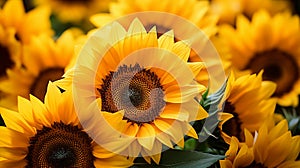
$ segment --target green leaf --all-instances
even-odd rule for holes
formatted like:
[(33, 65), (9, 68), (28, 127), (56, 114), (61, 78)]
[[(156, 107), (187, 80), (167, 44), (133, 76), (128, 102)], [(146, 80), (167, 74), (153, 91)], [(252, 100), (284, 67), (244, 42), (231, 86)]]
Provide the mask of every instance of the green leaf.
[(55, 38), (57, 38), (66, 30), (72, 27), (72, 24), (70, 23), (63, 23), (58, 19), (56, 15), (51, 15), (50, 19), (52, 27), (52, 28), (55, 32)]
[(204, 103), (205, 100), (206, 102), (209, 91), (209, 88), (203, 93), (202, 98), (200, 102), (201, 105), (205, 104)]
[(194, 151), (189, 151), (175, 150), (171, 149), (166, 151), (162, 153), (161, 160), (159, 165), (152, 164), (150, 165), (144, 162), (139, 162), (132, 166), (134, 168), (146, 167), (161, 168), (170, 168), (168, 167), (176, 168), (197, 167), (205, 168), (210, 166), (217, 162), (218, 160), (223, 159), (226, 157), (222, 155), (213, 155), (211, 154)]
[(288, 122), (289, 130), (291, 131), (293, 136), (298, 135), (300, 135), (300, 116), (297, 111), (298, 110), (293, 107), (283, 107), (278, 105), (277, 104), (275, 113), (283, 114), (283, 115)]
[(193, 138), (189, 138), (191, 139), (186, 140), (184, 144), (184, 150), (188, 150), (191, 151), (196, 149), (198, 142), (199, 141)]
[(206, 100), (204, 100), (202, 105), (207, 111), (209, 115), (206, 119), (199, 122), (197, 122), (193, 125), (199, 136), (199, 142), (203, 142), (204, 141), (210, 136), (214, 136), (213, 133), (217, 127), (219, 122), (218, 115), (221, 109), (219, 104), (223, 102), (221, 102), (225, 92), (227, 84), (227, 80), (218, 91), (208, 96), (207, 96)]
[(207, 96), (206, 100), (204, 100), (204, 104), (205, 108), (207, 106), (209, 106), (209, 108), (213, 108), (213, 109), (217, 108), (223, 97), (226, 89), (227, 84), (227, 80), (218, 91), (212, 94)]

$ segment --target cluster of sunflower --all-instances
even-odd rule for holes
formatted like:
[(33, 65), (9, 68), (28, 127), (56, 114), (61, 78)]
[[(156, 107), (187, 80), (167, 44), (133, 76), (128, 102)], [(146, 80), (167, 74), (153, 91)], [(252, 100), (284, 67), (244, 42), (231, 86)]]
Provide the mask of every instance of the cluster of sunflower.
[(300, 4), (287, 0), (179, 0), (175, 2), (171, 0), (78, 0), (74, 1), (60, 0), (0, 0), (0, 133), (0, 167), (82, 167), (86, 168), (95, 167), (219, 167), (223, 168), (240, 167), (266, 167), (295, 168), (300, 167), (300, 112), (299, 108), (300, 80), (300, 22), (296, 6)]

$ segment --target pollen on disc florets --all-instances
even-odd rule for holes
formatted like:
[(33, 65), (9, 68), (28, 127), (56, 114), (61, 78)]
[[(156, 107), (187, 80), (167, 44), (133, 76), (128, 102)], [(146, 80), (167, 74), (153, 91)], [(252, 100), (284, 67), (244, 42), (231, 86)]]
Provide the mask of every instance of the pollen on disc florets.
[(125, 110), (124, 118), (130, 121), (138, 123), (145, 123), (153, 121), (160, 113), (165, 106), (164, 95), (163, 87), (160, 82), (160, 78), (153, 72), (149, 69), (142, 68), (138, 63), (133, 66), (129, 66), (125, 65), (120, 66), (116, 72), (110, 72), (103, 80), (102, 78), (103, 83), (98, 90), (101, 95), (102, 103), (102, 111), (112, 112), (116, 112), (120, 110)]
[(51, 167), (59, 168), (72, 167), (94, 167), (94, 157), (92, 152), (93, 150), (91, 144), (92, 140), (87, 133), (83, 132), (78, 126), (68, 125), (61, 123), (56, 122), (50, 127), (43, 127), (42, 129), (37, 131), (36, 135), (30, 139), (30, 145), (28, 148), (28, 153), (26, 159), (28, 163), (26, 167), (28, 168)]

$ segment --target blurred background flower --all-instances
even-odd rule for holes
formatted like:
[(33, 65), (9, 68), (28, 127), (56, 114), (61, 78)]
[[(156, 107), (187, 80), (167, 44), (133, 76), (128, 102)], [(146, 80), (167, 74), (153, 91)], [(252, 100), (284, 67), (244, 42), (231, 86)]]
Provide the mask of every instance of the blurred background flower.
[(249, 70), (253, 73), (257, 73), (263, 69), (264, 70), (263, 77), (264, 80), (271, 80), (277, 84), (277, 88), (273, 96), (277, 97), (279, 105), (288, 106), (298, 106), (299, 82), (299, 67), (300, 63), (299, 60), (300, 56), (299, 43), (300, 38), (299, 35), (299, 16), (293, 16), (289, 13), (280, 13), (272, 17), (265, 11), (261, 10), (254, 14), (251, 21), (244, 16), (239, 16), (237, 19), (236, 28), (228, 25), (225, 25), (220, 28), (220, 37), (227, 39), (232, 57), (231, 59), (232, 67), (241, 71), (245, 70)]
[(255, 12), (261, 9), (265, 9), (266, 10), (272, 15), (276, 14), (276, 13), (285, 11), (289, 11), (293, 10), (292, 6), (291, 1), (287, 0), (265, 0), (261, 1), (259, 0), (252, 0), (251, 2), (248, 0), (212, 0), (211, 3), (211, 12), (219, 15), (220, 16), (219, 23), (220, 24), (228, 23), (229, 24), (235, 25), (237, 16), (242, 14), (248, 17), (249, 18), (251, 18)]
[[(3, 93), (4, 97), (6, 95), (10, 95), (8, 99), (13, 102), (8, 105), (17, 104), (17, 96), (29, 98), (29, 93), (37, 97), (41, 100), (43, 100), (46, 92), (48, 81), (54, 81), (60, 79), (64, 73), (68, 65), (72, 63), (72, 60), (74, 56), (74, 46), (80, 43), (81, 39), (85, 38), (81, 31), (76, 29), (71, 29), (66, 31), (55, 41), (51, 37), (44, 34), (37, 36), (33, 36), (29, 44), (24, 44), (22, 47), (22, 60), (21, 62), (22, 66), (6, 70), (7, 74), (7, 78), (3, 79), (0, 83), (0, 89)], [(15, 98), (12, 100), (11, 96), (12, 94)], [(8, 100), (2, 100), (7, 104)], [(6, 106), (3, 103), (2, 106)]]
[[(91, 21), (95, 26), (100, 27), (111, 21), (123, 16), (134, 13), (138, 12), (153, 11), (166, 12), (177, 15), (189, 20), (195, 24), (205, 32), (207, 36), (211, 37), (210, 36), (216, 33), (216, 28), (217, 16), (213, 14), (208, 13), (209, 7), (209, 1), (185, 0), (180, 0), (175, 3), (171, 0), (163, 0), (165, 1), (153, 0), (138, 1), (130, 0), (126, 1), (122, 0), (118, 0), (115, 2), (111, 2), (109, 9), (109, 13), (100, 13), (95, 15), (91, 17)], [(163, 32), (158, 33), (164, 33), (171, 29), (168, 27), (164, 27), (164, 25), (160, 25), (156, 24), (158, 31), (160, 26), (166, 30)], [(157, 23), (163, 23), (165, 22), (164, 18), (157, 18)], [(152, 28), (153, 25), (146, 25), (146, 29), (148, 28)]]
[(34, 0), (34, 4), (38, 6), (39, 5), (45, 5), (50, 6), (53, 12), (53, 14), (57, 16), (61, 21), (66, 22), (80, 22), (88, 18), (93, 14), (99, 12), (107, 12), (110, 0)]

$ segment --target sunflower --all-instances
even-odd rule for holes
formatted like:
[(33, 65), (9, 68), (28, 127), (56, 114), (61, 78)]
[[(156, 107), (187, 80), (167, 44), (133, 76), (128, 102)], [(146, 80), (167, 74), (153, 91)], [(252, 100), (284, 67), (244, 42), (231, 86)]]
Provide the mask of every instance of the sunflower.
[(110, 0), (75, 0), (77, 1), (71, 0), (34, 0), (34, 3), (38, 5), (48, 5), (52, 9), (53, 13), (57, 15), (60, 20), (66, 22), (78, 22), (84, 20), (82, 19), (86, 19), (93, 14), (100, 12), (107, 11)]
[[(255, 136), (255, 141), (253, 146), (254, 158), (256, 164), (264, 165), (266, 167), (276, 167), (280, 168), (287, 167), (300, 167), (300, 161), (296, 161), (299, 154), (300, 148), (300, 135), (292, 136), (291, 132), (288, 129), (288, 124), (287, 120), (281, 120), (275, 127), (273, 122), (270, 129), (270, 124), (265, 124), (260, 128), (256, 137)], [(282, 144), (286, 144), (283, 147)]]
[(3, 167), (104, 167), (127, 167), (133, 164), (124, 157), (106, 151), (100, 146), (95, 143), (83, 129), (80, 124), (75, 111), (72, 99), (72, 93), (68, 91), (62, 93), (55, 85), (50, 82), (48, 86), (48, 91), (45, 97), (45, 103), (43, 103), (35, 97), (31, 95), (29, 100), (19, 97), (18, 100), (18, 112), (12, 111), (4, 108), (0, 108), (0, 112), (5, 122), (6, 127), (0, 127), (2, 133), (2, 137), (0, 141), (0, 166)]
[(52, 33), (50, 19), (50, 9), (46, 7), (41, 6), (34, 9), (26, 13), (24, 8), (23, 1), (21, 0), (8, 0), (0, 11), (0, 24), (6, 29), (14, 28), (15, 32), (15, 38), (23, 43), (27, 43), (29, 42), (32, 35), (46, 34), (51, 35)]
[[(236, 137), (232, 137), (230, 143), (229, 149), (226, 151), (225, 156), (227, 156), (226, 159), (222, 160), (219, 161), (220, 165), (221, 168), (231, 168), (246, 167), (250, 165), (253, 161), (254, 159), (253, 150), (250, 146), (249, 148), (245, 143), (240, 143), (238, 139)], [(246, 140), (248, 140), (247, 142), (253, 141), (253, 139)]]
[(212, 0), (211, 3), (211, 12), (219, 15), (220, 18), (219, 21), (220, 24), (226, 23), (230, 24), (235, 25), (236, 17), (241, 14), (245, 15), (249, 18), (251, 18), (255, 12), (261, 9), (264, 9), (268, 11), (271, 15), (275, 15), (277, 13), (289, 10), (290, 12), (292, 9), (291, 2), (287, 0), (263, 0), (265, 1), (257, 0), (253, 0), (250, 2), (247, 0)]
[(38, 36), (32, 37), (32, 41), (28, 44), (24, 44), (23, 55), (23, 61), (22, 59), (23, 66), (19, 68), (8, 69), (7, 74), (8, 78), (0, 82), (0, 90), (8, 95), (15, 95), (14, 103), (15, 105), (17, 100), (17, 96), (21, 95), (20, 96), (28, 98), (30, 93), (32, 94), (42, 100), (43, 100), (46, 92), (47, 85), (49, 80), (53, 81), (61, 78), (64, 73), (65, 68), (71, 63), (74, 53), (74, 45), (77, 44), (76, 39), (81, 39), (81, 36), (77, 38), (78, 34), (78, 29), (71, 29), (66, 31), (55, 41), (50, 37), (43, 34)]
[(15, 33), (14, 29), (5, 29), (1, 24), (0, 26), (0, 54), (1, 52), (0, 59), (1, 59), (0, 66), (0, 80), (1, 80), (7, 76), (6, 74), (6, 70), (9, 68), (18, 67), (21, 65), (21, 45), (15, 38)]
[(292, 11), (292, 6), (291, 1), (283, 0), (266, 0), (262, 2), (263, 1), (257, 0), (252, 0), (250, 4), (249, 1), (245, 0), (242, 1), (244, 8), (244, 14), (249, 17), (252, 16), (257, 11), (261, 9), (264, 9), (268, 11), (271, 15), (276, 15), (274, 14), (286, 11)]
[[(201, 39), (202, 41), (193, 42), (189, 61), (194, 62), (198, 61), (207, 63), (206, 67), (202, 69), (196, 80), (203, 85), (210, 88), (213, 91), (217, 90), (220, 86), (211, 86), (219, 82), (214, 81), (211, 77), (211, 72), (214, 71), (217, 75), (214, 76), (224, 76), (224, 71), (220, 61), (219, 55), (210, 53), (202, 50), (210, 42), (210, 38), (216, 34), (218, 29), (216, 25), (218, 20), (218, 16), (209, 12), (209, 1), (205, 0), (200, 1), (198, 0), (180, 0), (175, 3), (171, 0), (163, 0), (165, 1), (155, 0), (137, 1), (131, 0), (127, 1), (119, 0), (116, 2), (112, 2), (109, 9), (110, 13), (100, 13), (95, 15), (90, 18), (91, 22), (97, 27), (101, 27), (106, 24), (118, 18), (123, 18), (123, 22), (127, 18), (133, 19), (137, 17), (143, 22), (147, 31), (148, 31), (155, 25), (157, 29), (158, 36), (170, 30), (174, 30), (175, 41), (184, 40), (190, 40)], [(199, 33), (207, 37), (196, 38)], [(203, 44), (206, 39), (207, 44)], [(123, 25), (127, 23), (121, 22)], [(211, 46), (209, 50), (213, 50)], [(216, 64), (212, 65), (213, 61)], [(222, 79), (218, 81), (225, 81)], [(128, 25), (123, 26), (127, 27)]]
[(212, 0), (211, 3), (211, 12), (219, 15), (219, 21), (218, 21), (220, 24), (225, 23), (233, 24), (234, 26), (235, 21), (235, 17), (243, 11), (243, 7), (241, 1), (242, 0)]
[(240, 141), (244, 141), (244, 135), (243, 131), (246, 127), (252, 133), (256, 130), (264, 123), (266, 119), (272, 117), (274, 111), (276, 106), (276, 99), (271, 97), (271, 96), (275, 90), (276, 86), (273, 82), (267, 81), (262, 81), (262, 72), (258, 73), (260, 74), (246, 75), (242, 76), (236, 79), (234, 73), (231, 73), (227, 83), (227, 87), (223, 99), (223, 104), (224, 108), (222, 113), (220, 113), (220, 120), (219, 127), (221, 131), (221, 135), (225, 141), (229, 144), (230, 142), (231, 136), (237, 137)]
[(299, 58), (300, 52), (298, 49), (298, 45), (300, 41), (299, 34), (300, 31), (299, 26), (299, 16), (292, 16), (288, 13), (278, 14), (272, 17), (264, 10), (255, 13), (251, 22), (244, 16), (238, 17), (236, 29), (229, 26), (223, 26), (220, 31), (221, 38), (227, 39), (232, 57), (231, 63), (233, 68), (242, 71), (249, 70), (253, 73), (257, 73), (262, 69), (264, 69), (263, 79), (272, 81), (277, 84), (277, 88), (273, 96), (278, 98), (278, 104), (285, 106), (297, 106), (298, 102), (298, 95), (300, 92), (299, 69), (300, 62)]
[[(0, 61), (0, 82), (6, 79), (7, 79), (7, 72), (6, 74), (7, 69), (12, 68), (17, 68), (21, 66), (21, 45), (15, 38), (15, 30), (13, 29), (5, 29), (1, 24), (0, 27)], [(11, 100), (11, 97), (4, 93), (0, 90), (0, 106), (11, 106), (11, 104), (6, 100)]]
[[(91, 17), (91, 21), (95, 26), (100, 27), (120, 17), (138, 12), (153, 11), (170, 13), (179, 16), (188, 20), (193, 23), (206, 33), (206, 35), (210, 37), (211, 35), (215, 34), (217, 30), (216, 25), (217, 20), (217, 16), (208, 13), (209, 7), (209, 1), (187, 0), (179, 0), (175, 3), (171, 0), (164, 0), (163, 2), (159, 0), (147, 0), (143, 1), (127, 0), (129, 1), (121, 0), (117, 0), (117, 2), (111, 2), (109, 9), (110, 14), (104, 13), (100, 13), (95, 15)], [(167, 22), (173, 22), (175, 21), (168, 20), (164, 17), (155, 17), (155, 25), (159, 31), (160, 34), (167, 32), (168, 30), (175, 29)], [(150, 24), (145, 26), (151, 28), (153, 25)]]
[(296, 161), (299, 154), (300, 148), (300, 135), (292, 136), (290, 131), (288, 131), (288, 124), (286, 120), (282, 120), (275, 126), (272, 120), (268, 120), (262, 125), (256, 133), (254, 137), (250, 132), (245, 129), (246, 143), (240, 143), (237, 138), (233, 137), (231, 141), (229, 149), (226, 153), (228, 157), (224, 160), (220, 161), (221, 168), (242, 167), (275, 167), (279, 168), (294, 167), (300, 167), (300, 161)]
[[(194, 81), (194, 79), (204, 65), (202, 62), (190, 63), (186, 63), (189, 56), (190, 48), (182, 41), (174, 42), (174, 35), (172, 31), (166, 33), (157, 38), (157, 33), (154, 26), (148, 33), (141, 22), (136, 18), (131, 24), (127, 32), (117, 21), (113, 23), (106, 29), (101, 29), (92, 36), (87, 42), (81, 51), (76, 65), (73, 71), (68, 71), (64, 76), (65, 78), (55, 83), (61, 87), (68, 89), (65, 84), (73, 81), (73, 88), (77, 93), (75, 97), (79, 103), (85, 102), (94, 95), (96, 96), (97, 109), (102, 115), (108, 123), (126, 121), (126, 125), (123, 129), (114, 131), (122, 137), (132, 138), (132, 142), (128, 144), (128, 148), (122, 154), (131, 157), (136, 157), (140, 154), (150, 163), (152, 158), (156, 163), (159, 163), (162, 144), (172, 148), (175, 143), (183, 148), (185, 134), (195, 138), (199, 137), (189, 122), (207, 117), (207, 113), (194, 98), (205, 91), (205, 87)], [(114, 115), (122, 112), (124, 118), (115, 118)], [(88, 105), (84, 104), (81, 109), (85, 110)], [(92, 110), (87, 110), (85, 114), (91, 113)], [(100, 56), (104, 53), (103, 57)]]

